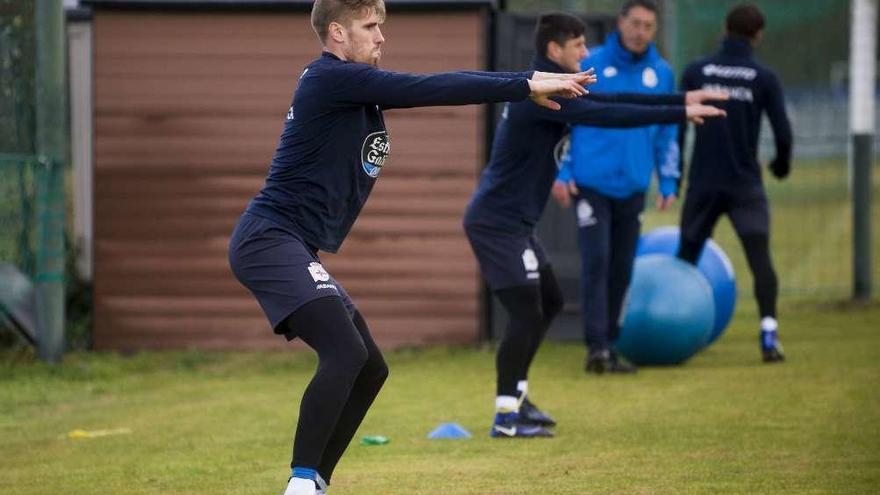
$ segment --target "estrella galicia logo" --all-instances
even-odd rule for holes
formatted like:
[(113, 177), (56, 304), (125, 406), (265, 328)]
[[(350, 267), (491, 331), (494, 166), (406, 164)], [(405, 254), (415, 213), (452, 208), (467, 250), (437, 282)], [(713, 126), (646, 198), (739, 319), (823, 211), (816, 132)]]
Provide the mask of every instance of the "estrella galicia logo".
[(390, 140), (387, 131), (383, 131), (375, 132), (368, 135), (365, 140), (362, 147), (362, 165), (365, 172), (371, 177), (376, 178), (379, 174), (383, 165), (390, 153)]

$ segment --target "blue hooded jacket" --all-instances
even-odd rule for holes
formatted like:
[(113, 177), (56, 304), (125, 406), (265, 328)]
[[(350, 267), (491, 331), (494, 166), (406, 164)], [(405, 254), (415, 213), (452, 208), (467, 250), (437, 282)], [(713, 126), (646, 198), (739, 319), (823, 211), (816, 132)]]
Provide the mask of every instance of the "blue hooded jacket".
[[(680, 173), (677, 125), (660, 125), (623, 129), (610, 129), (579, 125), (572, 127), (570, 154), (564, 162), (557, 178), (564, 181), (574, 180), (577, 184), (614, 198), (624, 198), (647, 190), (653, 169), (657, 170), (661, 194), (665, 196), (676, 194)], [(590, 87), (592, 93), (620, 92), (635, 93), (670, 93), (675, 91), (674, 74), (669, 64), (661, 58), (652, 42), (646, 53), (637, 57), (623, 46), (618, 31), (608, 36), (604, 44), (594, 50), (581, 64), (583, 69), (594, 67), (598, 76), (598, 82)]]

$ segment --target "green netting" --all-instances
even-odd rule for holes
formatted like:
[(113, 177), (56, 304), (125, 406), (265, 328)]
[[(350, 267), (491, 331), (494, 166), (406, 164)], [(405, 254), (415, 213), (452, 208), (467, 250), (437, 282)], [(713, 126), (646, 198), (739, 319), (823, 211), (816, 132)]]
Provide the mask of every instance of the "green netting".
[[(837, 0), (763, 0), (755, 2), (764, 12), (767, 23), (763, 39), (756, 52), (757, 57), (775, 70), (788, 88), (817, 88), (842, 91), (845, 80), (845, 62), (848, 58), (849, 28), (849, 2)], [(671, 62), (679, 72), (687, 62), (716, 49), (722, 33), (723, 22), (729, 7), (743, 2), (735, 0), (674, 0), (667, 3), (671, 22), (667, 24), (668, 33), (663, 38), (669, 46), (665, 47)]]
[(13, 263), (32, 277), (36, 274), (36, 235), (35, 210), (37, 161), (33, 154), (35, 147), (35, 58), (34, 2), (29, 0), (0, 0), (0, 261)]
[(34, 2), (30, 0), (0, 0), (0, 153), (18, 153), (31, 154), (35, 148), (35, 94), (36, 61), (34, 16)]
[(12, 262), (22, 271), (32, 277), (36, 275), (36, 205), (38, 162), (35, 157), (8, 155), (0, 155), (0, 262)]

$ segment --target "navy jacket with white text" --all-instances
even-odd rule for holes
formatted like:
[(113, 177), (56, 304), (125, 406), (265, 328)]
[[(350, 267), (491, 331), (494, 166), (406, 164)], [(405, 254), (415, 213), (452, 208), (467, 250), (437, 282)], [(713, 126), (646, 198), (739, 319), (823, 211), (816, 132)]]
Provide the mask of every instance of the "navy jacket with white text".
[(775, 73), (753, 60), (751, 43), (744, 39), (729, 37), (722, 42), (721, 50), (713, 55), (695, 61), (688, 65), (681, 80), (681, 88), (686, 91), (700, 88), (727, 91), (731, 98), (727, 101), (713, 104), (727, 110), (727, 119), (707, 119), (704, 125), (696, 126), (695, 140), (688, 178), (689, 187), (705, 189), (721, 189), (745, 186), (760, 186), (762, 182), (758, 153), (759, 134), (762, 112), (767, 114), (776, 141), (776, 157), (770, 165), (775, 174), (784, 176), (789, 171), (792, 145), (792, 132), (785, 108), (783, 91)]

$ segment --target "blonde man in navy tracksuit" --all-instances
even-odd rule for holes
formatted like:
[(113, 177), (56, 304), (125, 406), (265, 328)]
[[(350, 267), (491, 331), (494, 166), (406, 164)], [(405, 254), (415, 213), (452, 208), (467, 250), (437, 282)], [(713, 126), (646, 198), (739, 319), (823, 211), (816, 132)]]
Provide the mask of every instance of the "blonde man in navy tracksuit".
[(688, 178), (688, 188), (681, 220), (682, 238), (678, 257), (695, 264), (718, 219), (723, 213), (729, 217), (744, 249), (754, 280), (754, 289), (760, 316), (759, 340), (763, 360), (768, 363), (784, 361), (784, 356), (777, 334), (776, 306), (778, 283), (769, 252), (770, 223), (768, 202), (763, 187), (761, 169), (757, 156), (759, 134), (762, 114), (767, 114), (776, 142), (776, 158), (769, 163), (770, 172), (780, 180), (789, 174), (792, 145), (792, 133), (785, 109), (782, 87), (776, 75), (769, 69), (756, 62), (752, 55), (753, 47), (760, 41), (765, 21), (759, 8), (750, 4), (742, 4), (730, 9), (726, 19), (726, 35), (717, 54), (692, 62), (685, 70), (681, 83), (683, 90), (712, 89), (727, 91), (731, 98), (721, 106), (729, 113), (727, 120), (709, 122), (697, 129)]
[(389, 157), (391, 143), (383, 119), (383, 109), (439, 105), (455, 105), (528, 100), (553, 108), (560, 106), (547, 96), (575, 97), (586, 93), (580, 84), (591, 82), (586, 74), (553, 75), (534, 71), (519, 73), (450, 73), (423, 75), (389, 72), (377, 68), (384, 39), (379, 27), (386, 17), (383, 0), (316, 0), (312, 12), (312, 25), (323, 45), (323, 54), (303, 70), (264, 186), (247, 207), (230, 238), (229, 259), (234, 274), (256, 297), (276, 333), (289, 339), (300, 338), (318, 353), (319, 365), (302, 398), (291, 464), (292, 471), (284, 495), (311, 495), (325, 493), (333, 471), (387, 376), (388, 369), (359, 311), (340, 284), (322, 266), (317, 251), (336, 252), (352, 226)]

